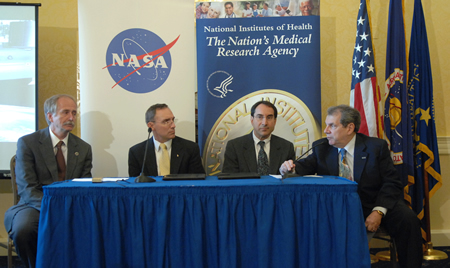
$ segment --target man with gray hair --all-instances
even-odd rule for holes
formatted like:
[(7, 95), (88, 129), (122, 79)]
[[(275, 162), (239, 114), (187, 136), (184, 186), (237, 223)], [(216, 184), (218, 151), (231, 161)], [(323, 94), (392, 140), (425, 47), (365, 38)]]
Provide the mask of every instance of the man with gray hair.
[(81, 177), (91, 177), (92, 159), (91, 146), (76, 136), (70, 133), (75, 126), (77, 115), (77, 104), (72, 96), (63, 94), (52, 96), (44, 102), (44, 112), (49, 127), (40, 130), (20, 138), (17, 143), (16, 162), (15, 172), (18, 191), (21, 200), (6, 212), (4, 222), (6, 230), (14, 242), (15, 248), (17, 253), (27, 267), (35, 267), (37, 248), (37, 240), (40, 210), (43, 193), (42, 187), (60, 181)]
[(300, 0), (300, 4), (299, 8), (301, 12), (302, 16), (311, 16), (313, 15), (312, 12), (314, 8), (314, 6), (311, 0)]
[[(129, 149), (128, 166), (129, 177), (135, 177), (139, 176), (143, 167), (143, 174), (150, 176), (161, 176), (170, 174), (205, 173), (201, 160), (199, 148), (197, 144), (191, 141), (179, 137), (175, 135), (176, 120), (172, 112), (166, 104), (155, 104), (148, 109), (145, 116), (146, 121), (149, 131), (153, 132), (153, 137), (149, 142), (145, 141), (135, 145)], [(148, 144), (147, 155), (145, 165), (143, 165), (146, 144)]]
[(284, 162), (280, 168), (280, 173), (294, 172), (299, 175), (310, 175), (339, 176), (358, 183), (358, 193), (360, 197), (365, 220), (365, 225), (368, 232), (376, 232), (380, 226), (383, 226), (396, 242), (400, 267), (421, 267), (423, 254), (420, 222), (416, 215), (407, 205), (403, 197), (403, 187), (399, 176), (394, 166), (386, 141), (357, 133), (361, 123), (361, 118), (358, 110), (346, 105), (341, 105), (328, 108), (324, 133), (328, 136), (313, 143), (313, 153), (302, 159)]

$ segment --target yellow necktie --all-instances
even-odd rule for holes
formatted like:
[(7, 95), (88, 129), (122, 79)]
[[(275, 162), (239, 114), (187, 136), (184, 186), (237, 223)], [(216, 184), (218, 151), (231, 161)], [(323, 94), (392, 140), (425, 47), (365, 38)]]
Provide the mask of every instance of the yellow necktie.
[(170, 174), (170, 161), (168, 152), (167, 147), (164, 143), (161, 143), (160, 146), (162, 150), (162, 156), (160, 160), (159, 166), (160, 170), (160, 175), (162, 176)]

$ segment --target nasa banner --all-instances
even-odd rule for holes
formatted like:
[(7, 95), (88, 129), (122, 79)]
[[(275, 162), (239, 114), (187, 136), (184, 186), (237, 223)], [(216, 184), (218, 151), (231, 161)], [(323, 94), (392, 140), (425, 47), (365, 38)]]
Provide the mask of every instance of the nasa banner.
[[(321, 137), (320, 36), (320, 17), (308, 12), (312, 16), (301, 15), (300, 1), (292, 7), (292, 1), (286, 1), (284, 6), (277, 1), (272, 3), (259, 1), (245, 2), (232, 2), (231, 13), (229, 3), (206, 3), (207, 10), (205, 19), (197, 16), (198, 113), (199, 143), (203, 152), (204, 168), (210, 176), (221, 172), (226, 145), (228, 141), (251, 132), (250, 113), (251, 106), (258, 101), (265, 100), (272, 102), (278, 108), (278, 118), (273, 134), (283, 137), (293, 143), (297, 156), (307, 151), (315, 140)], [(248, 16), (246, 10), (253, 5), (257, 12)], [(275, 10), (284, 10), (283, 16), (278, 14)], [(304, 1), (310, 4), (315, 1)]]
[(97, 1), (79, 0), (80, 84), (81, 137), (93, 147), (93, 175), (100, 177), (128, 177), (128, 151), (130, 147), (147, 139), (148, 128), (145, 121), (145, 112), (152, 105), (158, 103), (166, 103), (178, 120), (176, 127), (176, 134), (186, 139), (195, 140), (195, 97), (196, 85), (195, 50), (195, 21), (192, 14), (193, 2), (179, 0), (167, 1)]

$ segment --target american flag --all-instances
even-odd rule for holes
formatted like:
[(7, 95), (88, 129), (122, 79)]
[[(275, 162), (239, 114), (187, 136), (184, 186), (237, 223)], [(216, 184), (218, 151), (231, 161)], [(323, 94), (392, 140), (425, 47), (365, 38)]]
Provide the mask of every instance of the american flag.
[(361, 115), (361, 126), (359, 132), (369, 136), (382, 138), (383, 134), (382, 119), (383, 115), (381, 114), (382, 108), (381, 98), (376, 76), (374, 55), (368, 10), (366, 0), (361, 0), (357, 21), (357, 25), (356, 40), (354, 49), (352, 71), (352, 81), (350, 99), (350, 105), (359, 111)]

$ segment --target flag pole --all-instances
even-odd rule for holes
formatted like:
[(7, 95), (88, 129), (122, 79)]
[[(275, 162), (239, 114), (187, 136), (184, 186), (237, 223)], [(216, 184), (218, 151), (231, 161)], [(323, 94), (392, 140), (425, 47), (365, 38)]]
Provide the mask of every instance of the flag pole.
[(430, 222), (430, 217), (429, 194), (428, 173), (425, 168), (424, 173), (424, 188), (425, 194), (424, 198), (425, 200), (424, 209), (425, 215), (424, 215), (426, 222), (426, 244), (425, 242), (426, 249), (423, 256), (424, 260), (440, 260), (447, 259), (448, 257), (446, 253), (442, 251), (433, 249), (433, 245), (431, 241)]

